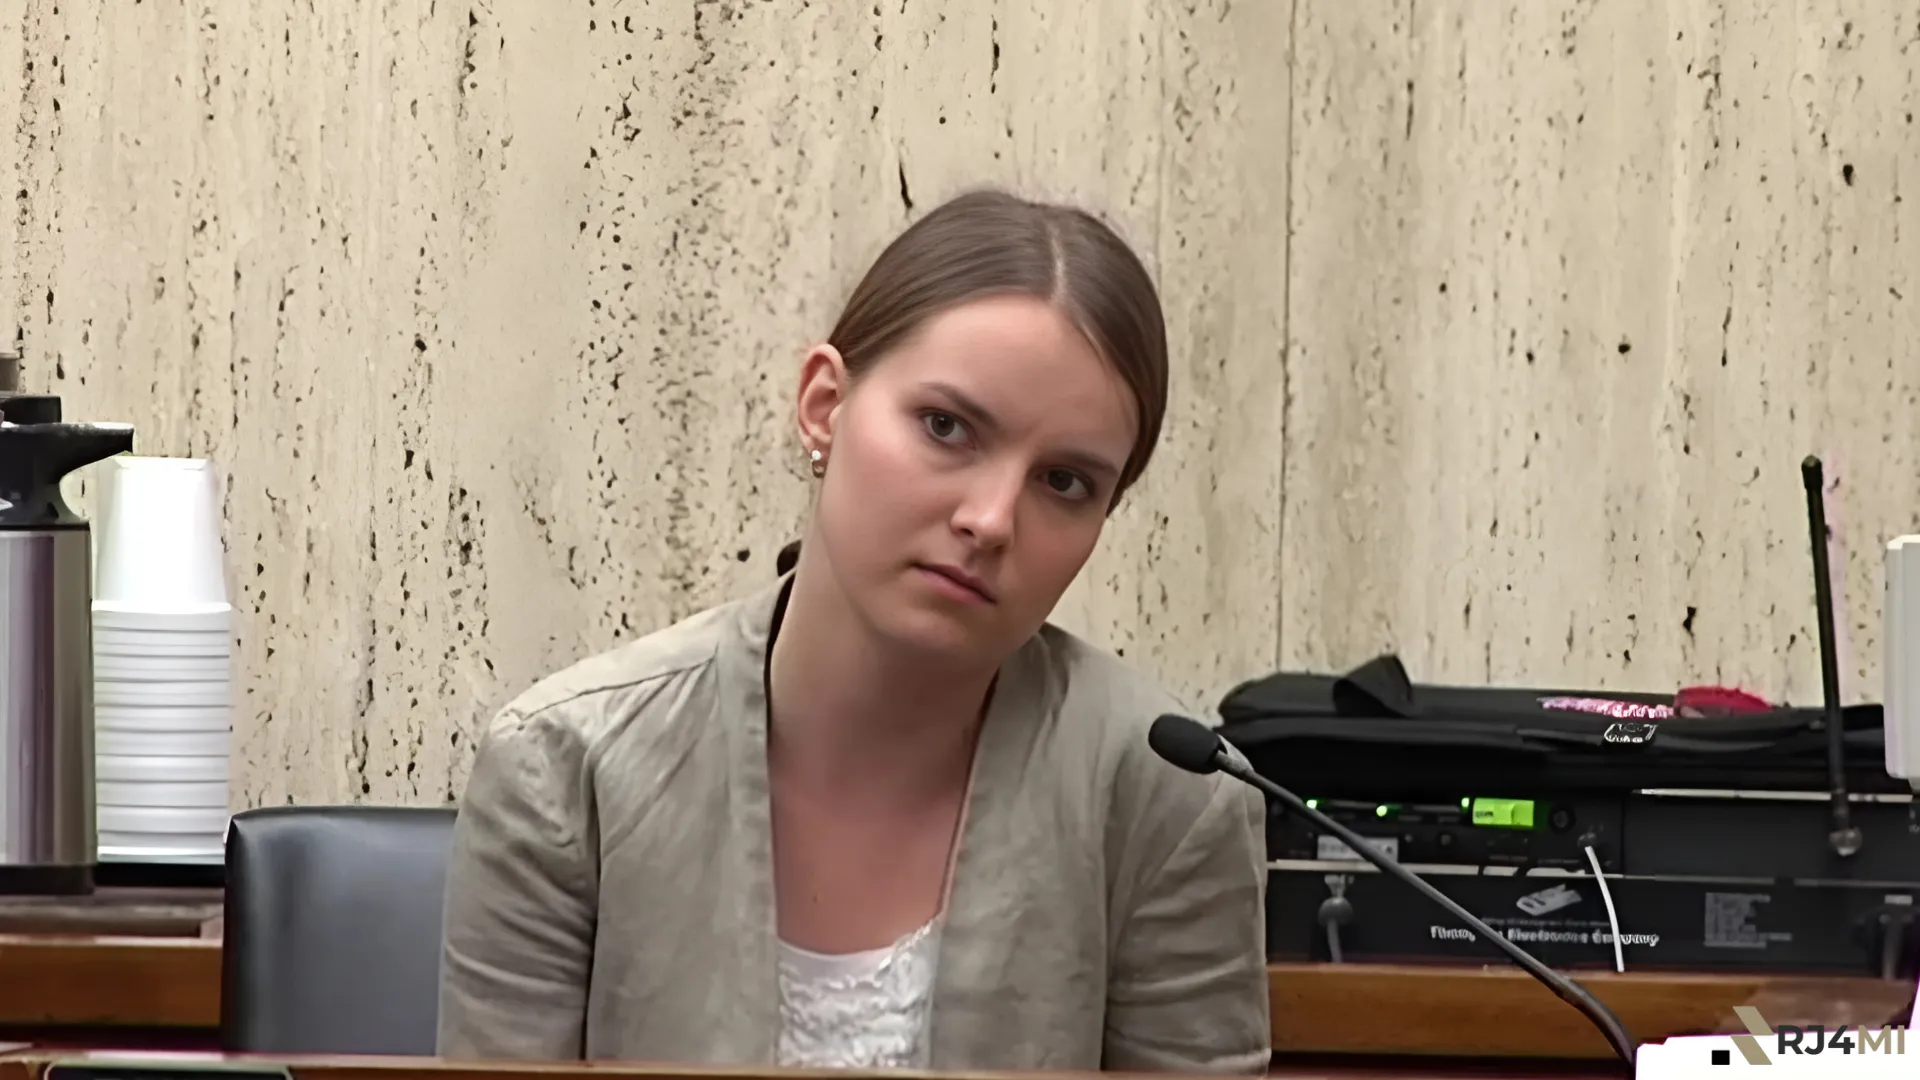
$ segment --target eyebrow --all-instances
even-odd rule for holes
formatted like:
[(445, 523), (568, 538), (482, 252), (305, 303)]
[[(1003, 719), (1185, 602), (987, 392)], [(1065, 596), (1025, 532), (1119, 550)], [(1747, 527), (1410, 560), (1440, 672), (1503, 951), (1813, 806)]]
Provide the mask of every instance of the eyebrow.
[[(942, 381), (930, 381), (923, 384), (924, 389), (946, 399), (955, 412), (961, 413), (978, 426), (995, 433), (1004, 429), (994, 414), (976, 400), (953, 385)], [(1066, 463), (1093, 473), (1103, 474), (1109, 477), (1119, 476), (1121, 469), (1102, 456), (1066, 447), (1055, 454)]]

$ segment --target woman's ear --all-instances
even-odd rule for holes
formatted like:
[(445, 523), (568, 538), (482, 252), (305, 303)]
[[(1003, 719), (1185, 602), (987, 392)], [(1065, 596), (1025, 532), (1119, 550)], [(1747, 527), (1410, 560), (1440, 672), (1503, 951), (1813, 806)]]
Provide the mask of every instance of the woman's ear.
[(819, 451), (823, 460), (830, 455), (835, 422), (851, 388), (843, 356), (832, 345), (821, 344), (811, 350), (802, 362), (797, 411), (798, 427), (804, 450), (808, 452)]

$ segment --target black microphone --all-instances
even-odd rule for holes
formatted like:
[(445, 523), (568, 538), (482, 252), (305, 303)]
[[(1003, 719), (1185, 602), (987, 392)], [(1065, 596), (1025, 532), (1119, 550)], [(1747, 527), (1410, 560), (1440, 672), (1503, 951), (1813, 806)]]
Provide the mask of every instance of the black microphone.
[(1259, 774), (1228, 751), (1225, 741), (1217, 732), (1190, 718), (1169, 714), (1158, 717), (1150, 727), (1148, 741), (1153, 751), (1172, 764), (1192, 773), (1224, 772), (1283, 802), (1289, 809), (1345, 842), (1347, 846), (1384, 872), (1408, 884), (1473, 929), (1482, 938), (1495, 945), (1524, 970), (1586, 1016), (1598, 1028), (1631, 1071), (1635, 1062), (1635, 1045), (1617, 1017), (1580, 985), (1550, 968), (1355, 833), (1308, 805), (1301, 798)]

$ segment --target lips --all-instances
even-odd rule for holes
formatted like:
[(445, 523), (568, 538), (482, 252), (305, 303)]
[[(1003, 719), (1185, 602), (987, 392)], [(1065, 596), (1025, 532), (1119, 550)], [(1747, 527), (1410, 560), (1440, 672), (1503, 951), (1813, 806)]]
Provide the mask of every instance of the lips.
[(981, 579), (955, 566), (938, 564), (921, 564), (921, 569), (944, 578), (975, 593), (982, 599), (990, 603), (995, 602), (994, 594)]

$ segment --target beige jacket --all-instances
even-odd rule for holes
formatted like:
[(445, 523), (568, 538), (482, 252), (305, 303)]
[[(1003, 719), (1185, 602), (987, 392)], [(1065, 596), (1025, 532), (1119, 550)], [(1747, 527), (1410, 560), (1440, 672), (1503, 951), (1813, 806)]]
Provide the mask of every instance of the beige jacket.
[[(446, 907), (439, 1046), (444, 1057), (643, 1060), (746, 1065), (773, 1065), (779, 1024), (763, 669), (785, 584), (715, 609), (547, 678), (505, 709), (484, 736), (458, 818)], [(1145, 742), (1150, 721), (1179, 705), (1109, 655), (1049, 625), (1006, 663), (979, 741), (973, 783), (939, 950), (929, 1044), (932, 1069), (1093, 1069), (1260, 1073), (1268, 1066), (1270, 1033), (1264, 947), (1265, 821), (1261, 796), (1227, 777), (1189, 775), (1158, 759)]]

